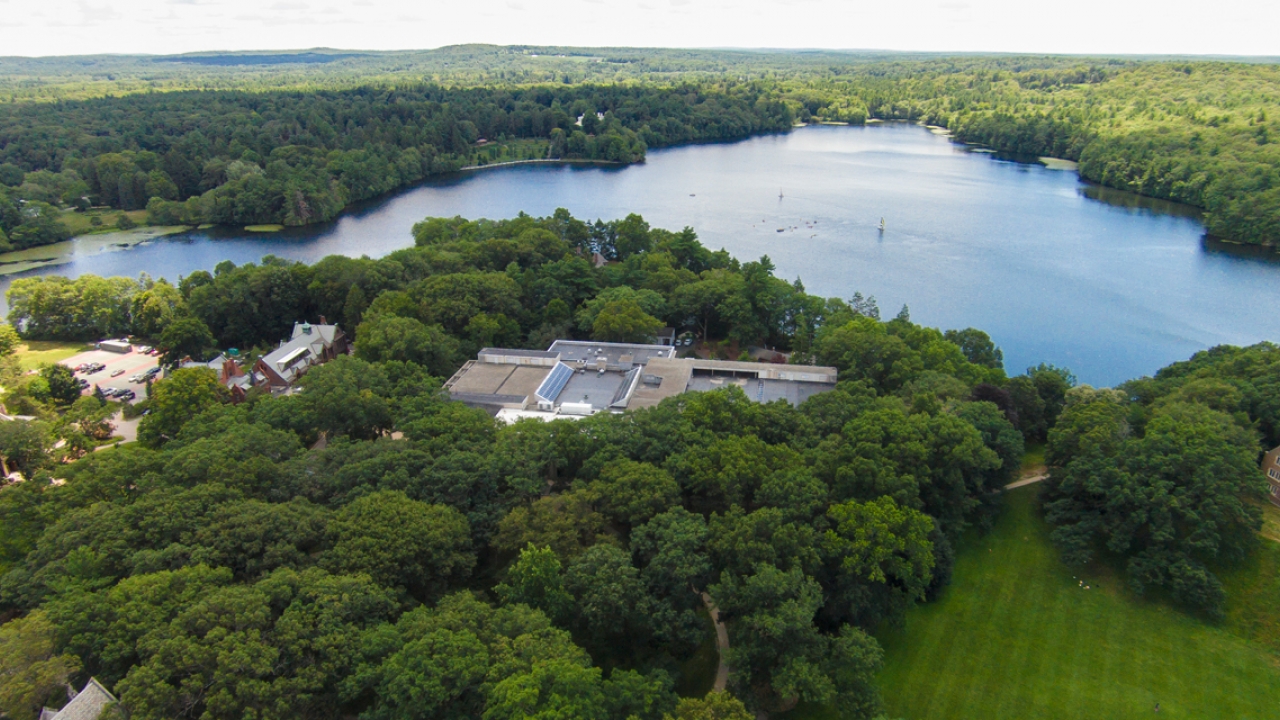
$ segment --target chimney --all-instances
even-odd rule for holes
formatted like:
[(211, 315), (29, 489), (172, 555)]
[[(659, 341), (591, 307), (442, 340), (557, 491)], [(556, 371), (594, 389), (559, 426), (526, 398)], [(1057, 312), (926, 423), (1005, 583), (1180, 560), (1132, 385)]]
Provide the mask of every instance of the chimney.
[(234, 359), (229, 358), (224, 361), (220, 375), (221, 382), (225, 383), (231, 379), (242, 375), (242, 372)]

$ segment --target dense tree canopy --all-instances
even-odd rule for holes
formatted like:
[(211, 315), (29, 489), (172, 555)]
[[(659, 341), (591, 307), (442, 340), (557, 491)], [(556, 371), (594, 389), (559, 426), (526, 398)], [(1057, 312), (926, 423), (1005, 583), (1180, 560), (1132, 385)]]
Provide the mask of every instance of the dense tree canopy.
[[(191, 275), (177, 284), (97, 278), (21, 280), (10, 292), (14, 323), (26, 336), (90, 337), (105, 325), (188, 318), (200, 345), (199, 321), (219, 346), (271, 347), (293, 322), (330, 313), (354, 332), (356, 352), (311, 369), (290, 395), (255, 392), (235, 405), (210, 369), (180, 369), (155, 383), (136, 442), (73, 460), (50, 450), (61, 417), (46, 379), (0, 367), (20, 380), (5, 401), (28, 403), (50, 420), (0, 422), (0, 451), (30, 479), (0, 489), (0, 611), (11, 617), (0, 638), (28, 649), (6, 659), (30, 687), (0, 699), (14, 715), (42, 698), (52, 678), (97, 676), (115, 691), (132, 717), (483, 718), (742, 718), (746, 712), (822, 702), (848, 718), (874, 718), (880, 707), (875, 675), (883, 654), (871, 633), (947, 584), (956, 547), (993, 522), (1003, 488), (1018, 472), (1024, 441), (1048, 431), (1054, 475), (1046, 511), (1070, 557), (1082, 560), (1100, 548), (1129, 555), (1134, 585), (1168, 588), (1190, 604), (1210, 607), (1222, 594), (1209, 568), (1246, 553), (1255, 517), (1244, 501), (1256, 480), (1254, 430), (1275, 434), (1275, 348), (1217, 349), (1115, 392), (1076, 388), (1069, 372), (1045, 365), (1008, 379), (991, 340), (973, 329), (951, 334), (913, 324), (905, 313), (883, 322), (872, 299), (816, 298), (774, 276), (768, 257), (746, 264), (702, 247), (693, 232), (651, 228), (639, 217), (588, 224), (561, 212), (504, 221), (429, 219), (415, 227), (416, 246), (379, 259), (328, 258), (312, 266), (274, 260)], [(652, 408), (567, 421), (502, 423), (441, 393), (441, 382), (484, 343), (542, 348), (550, 336), (588, 337), (619, 303), (681, 330), (706, 333), (707, 347), (733, 339), (790, 349), (792, 363), (829, 362), (841, 371), (838, 386), (801, 404), (752, 402), (738, 387), (671, 397)], [(680, 699), (674, 690), (710, 682), (680, 674), (711, 632), (702, 593), (719, 609), (730, 639), (730, 695)], [(88, 421), (92, 397), (66, 411)], [(599, 268), (587, 259), (593, 251), (619, 259)]]
[(1065, 407), (1049, 435), (1047, 459), (1054, 468), (1044, 494), (1047, 519), (1057, 526), (1052, 534), (1068, 561), (1084, 563), (1103, 553), (1123, 558), (1130, 583), (1139, 593), (1149, 587), (1162, 588), (1176, 601), (1213, 616), (1221, 616), (1226, 595), (1215, 570), (1241, 560), (1254, 547), (1261, 520), (1258, 508), (1248, 500), (1260, 498), (1266, 484), (1257, 464), (1261, 435), (1268, 448), (1276, 444), (1274, 402), (1259, 396), (1259, 389), (1274, 387), (1280, 350), (1266, 342), (1249, 348), (1216, 348), (1162, 370), (1156, 377), (1132, 381), (1118, 390), (1075, 389), (1067, 393)]

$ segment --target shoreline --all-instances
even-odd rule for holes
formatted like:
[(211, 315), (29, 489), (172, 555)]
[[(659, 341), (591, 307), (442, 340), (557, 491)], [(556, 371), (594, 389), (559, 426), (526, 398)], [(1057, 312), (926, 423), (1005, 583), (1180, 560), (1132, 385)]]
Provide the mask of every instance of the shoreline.
[(87, 255), (128, 249), (155, 239), (189, 230), (190, 226), (145, 226), (125, 231), (91, 233), (73, 237), (68, 240), (0, 254), (0, 278), (34, 269), (68, 263), (74, 255)]
[(578, 164), (601, 165), (631, 165), (640, 163), (623, 163), (615, 161), (582, 159), (525, 159), (527, 160), (504, 161), (504, 162), (464, 166), (458, 169), (457, 172), (467, 171), (527, 164)]

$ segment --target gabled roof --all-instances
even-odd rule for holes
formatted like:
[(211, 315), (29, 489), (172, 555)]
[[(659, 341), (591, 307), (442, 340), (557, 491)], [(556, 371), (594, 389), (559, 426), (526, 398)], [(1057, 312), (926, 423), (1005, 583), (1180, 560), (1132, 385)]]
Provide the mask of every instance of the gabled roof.
[(79, 694), (53, 716), (53, 720), (97, 720), (107, 707), (118, 702), (116, 698), (94, 678), (91, 678)]
[(333, 344), (340, 329), (335, 325), (325, 325), (302, 323), (295, 323), (292, 337), (273, 351), (262, 358), (262, 362), (272, 369), (287, 383), (292, 383), (301, 370), (306, 369), (329, 347)]

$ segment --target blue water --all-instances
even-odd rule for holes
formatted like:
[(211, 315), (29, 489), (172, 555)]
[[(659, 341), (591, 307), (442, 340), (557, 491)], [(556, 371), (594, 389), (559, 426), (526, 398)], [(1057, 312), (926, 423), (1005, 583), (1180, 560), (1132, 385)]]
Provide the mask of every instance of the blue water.
[(1072, 172), (1004, 160), (971, 150), (910, 124), (865, 127), (816, 127), (729, 144), (696, 146), (651, 152), (645, 164), (623, 168), (522, 166), (465, 173), (432, 182), (359, 208), (330, 225), (267, 235), (221, 231), (195, 231), (126, 250), (73, 257), (69, 263), (31, 273), (131, 275), (143, 272), (173, 280), (226, 259), (243, 264), (270, 254), (311, 262), (330, 254), (379, 256), (411, 244), (410, 227), (425, 216), (510, 217), (521, 211), (542, 216), (564, 206), (579, 218), (617, 218), (638, 211), (655, 227), (694, 227), (705, 244), (745, 260), (768, 254), (782, 278), (800, 278), (809, 292), (828, 296), (875, 295), (886, 317), (908, 304), (914, 321), (942, 328), (979, 327), (1002, 347), (1011, 374), (1043, 361), (1071, 368), (1082, 382), (1106, 386), (1149, 373), (1211, 345), (1280, 339), (1280, 265), (1265, 257), (1229, 252), (1207, 242), (1196, 214), (1186, 208), (1087, 186)]

